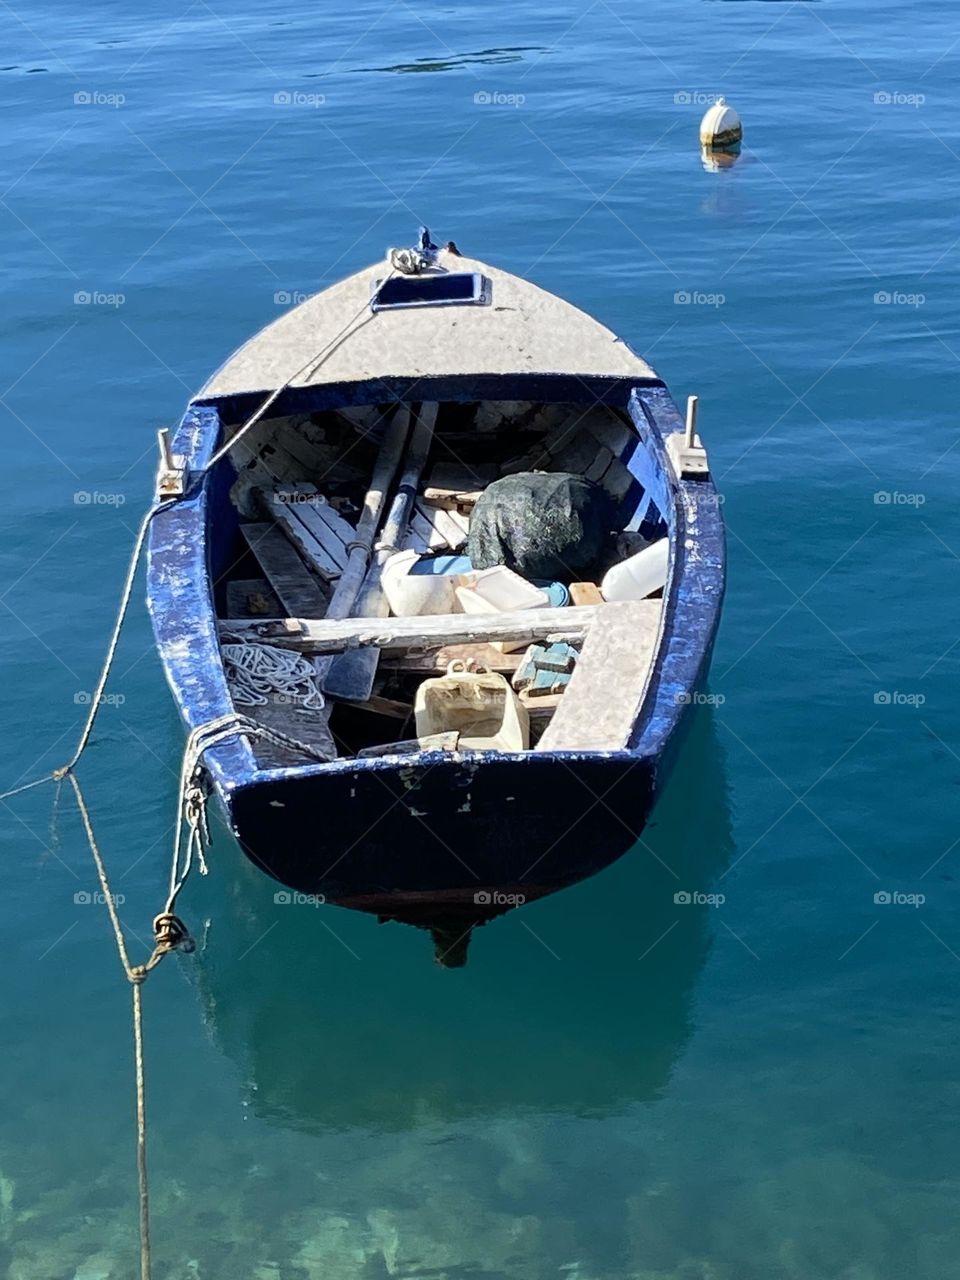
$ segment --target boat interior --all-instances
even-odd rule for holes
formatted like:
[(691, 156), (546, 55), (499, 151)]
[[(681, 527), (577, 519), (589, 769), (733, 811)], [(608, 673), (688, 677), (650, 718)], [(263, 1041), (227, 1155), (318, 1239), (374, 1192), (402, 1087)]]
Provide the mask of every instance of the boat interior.
[[(253, 745), (259, 767), (268, 769), (350, 758), (405, 756), (428, 751), (616, 751), (626, 747), (634, 729), (659, 640), (669, 544), (667, 525), (628, 465), (633, 454), (644, 447), (627, 415), (601, 404), (484, 401), (372, 405), (260, 420), (233, 445), (228, 517), (217, 533), (214, 594), (227, 682), (237, 710), (297, 743), (257, 740)], [(547, 580), (527, 575), (522, 567), (539, 530), (548, 536), (567, 509), (550, 499), (529, 512), (530, 528), (506, 529), (495, 496), (511, 476), (526, 484), (579, 482), (578, 492), (603, 496), (604, 526), (591, 560), (566, 563)], [(476, 564), (479, 523), (488, 535), (493, 527), (513, 549), (499, 561), (489, 553)], [(396, 456), (393, 472), (384, 480), (382, 463), (393, 433)]]

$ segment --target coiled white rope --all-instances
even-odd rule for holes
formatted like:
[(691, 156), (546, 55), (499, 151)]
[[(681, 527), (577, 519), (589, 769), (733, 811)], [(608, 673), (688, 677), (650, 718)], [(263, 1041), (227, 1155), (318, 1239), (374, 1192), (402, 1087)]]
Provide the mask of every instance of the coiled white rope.
[(221, 650), (224, 659), (226, 677), (234, 702), (240, 705), (255, 706), (267, 704), (271, 695), (279, 695), (285, 700), (309, 709), (322, 710), (326, 704), (317, 682), (317, 673), (314, 667), (300, 655), (292, 651), (265, 644), (234, 643), (222, 645)]
[(399, 248), (393, 247), (388, 250), (388, 259), (394, 270), (407, 275), (415, 275), (420, 274), (430, 266), (432, 260), (423, 252), (417, 248)]

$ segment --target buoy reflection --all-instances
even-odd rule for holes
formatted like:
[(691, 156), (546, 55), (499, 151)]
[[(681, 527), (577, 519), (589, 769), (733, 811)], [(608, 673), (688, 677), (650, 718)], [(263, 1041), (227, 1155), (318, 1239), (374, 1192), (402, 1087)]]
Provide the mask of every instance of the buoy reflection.
[(701, 146), (701, 159), (704, 169), (708, 172), (719, 172), (733, 167), (739, 158), (741, 149), (739, 145), (724, 148), (705, 146)]

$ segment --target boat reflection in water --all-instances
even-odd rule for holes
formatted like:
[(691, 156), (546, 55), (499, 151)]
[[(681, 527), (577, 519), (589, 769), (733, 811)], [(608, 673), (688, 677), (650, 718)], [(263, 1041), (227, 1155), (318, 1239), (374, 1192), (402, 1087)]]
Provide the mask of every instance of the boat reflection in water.
[(691, 1034), (694, 991), (711, 942), (713, 908), (705, 901), (730, 858), (731, 838), (719, 745), (710, 707), (696, 711), (688, 738), (653, 820), (636, 849), (603, 873), (572, 889), (511, 912), (482, 930), (470, 966), (453, 974), (426, 963), (419, 933), (391, 926), (373, 930), (361, 916), (289, 900), (237, 857), (229, 877), (212, 875), (198, 887), (209, 922), (205, 944), (186, 964), (197, 982), (214, 1042), (241, 1069), (251, 1110), (270, 1123), (309, 1132), (360, 1125), (381, 1131), (524, 1111), (600, 1115), (661, 1095)]

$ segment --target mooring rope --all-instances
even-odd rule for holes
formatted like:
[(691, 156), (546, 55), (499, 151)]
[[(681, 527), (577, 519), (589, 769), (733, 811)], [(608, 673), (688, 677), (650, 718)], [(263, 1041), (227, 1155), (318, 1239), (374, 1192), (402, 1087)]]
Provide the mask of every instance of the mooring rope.
[(193, 950), (191, 935), (175, 912), (176, 902), (195, 862), (205, 874), (204, 846), (210, 842), (202, 756), (208, 749), (233, 736), (244, 735), (263, 738), (284, 749), (322, 761), (323, 755), (310, 745), (234, 711), (193, 730), (187, 740), (179, 780), (176, 831), (167, 898), (162, 911), (153, 919), (154, 947), (144, 964), (132, 964), (106, 868), (97, 842), (91, 818), (75, 770), (90, 741), (114, 661), (132, 595), (138, 566), (152, 518), (176, 500), (155, 502), (143, 517), (134, 543), (112, 632), (86, 720), (75, 748), (68, 762), (50, 773), (2, 793), (1, 801), (50, 781), (58, 782), (58, 794), (64, 778), (71, 784), (102, 890), (122, 967), (132, 990), (132, 1002), (137, 1128), (137, 1163), (140, 1251), (140, 1280), (151, 1280), (150, 1204), (147, 1165), (147, 1128), (142, 986), (151, 972), (172, 950)]
[[(187, 739), (179, 779), (176, 827), (167, 898), (162, 911), (153, 919), (154, 947), (144, 964), (132, 964), (105, 863), (75, 769), (89, 744), (116, 655), (150, 525), (155, 515), (176, 503), (177, 497), (156, 500), (144, 515), (134, 541), (115, 620), (88, 713), (72, 756), (63, 766), (0, 794), (1, 802), (53, 780), (58, 782), (57, 799), (64, 779), (71, 784), (101, 886), (121, 964), (132, 991), (137, 1127), (137, 1160), (141, 1280), (152, 1280), (142, 989), (147, 977), (171, 951), (195, 949), (188, 930), (175, 913), (176, 902), (195, 864), (206, 874), (205, 848), (211, 843), (207, 814), (208, 791), (203, 757), (206, 751), (234, 736), (259, 737), (281, 748), (323, 762), (327, 758), (314, 746), (234, 711), (193, 729)], [(311, 678), (308, 687), (298, 654), (295, 662), (259, 657), (258, 664), (240, 654), (234, 662), (234, 671), (243, 673), (233, 684), (246, 680), (249, 691), (262, 695), (269, 681), (282, 682), (282, 690), (270, 682), (270, 691), (294, 692), (304, 705), (322, 709), (323, 697)], [(370, 306), (368, 299), (341, 331), (276, 389), (232, 438), (213, 454), (199, 474), (204, 475), (236, 445), (300, 375), (323, 364), (338, 344), (355, 332)], [(415, 263), (395, 261), (391, 252), (391, 265), (384, 282), (398, 270), (408, 272)], [(247, 705), (256, 705), (261, 699), (252, 697)]]
[(147, 1163), (146, 1094), (142, 986), (152, 971), (173, 951), (193, 952), (195, 945), (184, 923), (175, 913), (176, 902), (196, 862), (205, 875), (204, 847), (211, 843), (206, 809), (208, 792), (203, 787), (204, 752), (233, 736), (262, 737), (285, 749), (323, 760), (321, 752), (293, 737), (235, 712), (219, 717), (194, 729), (188, 737), (178, 788), (178, 815), (167, 898), (163, 909), (153, 920), (154, 948), (145, 962), (136, 965), (131, 960), (109, 877), (80, 784), (72, 767), (65, 772), (73, 791), (102, 890), (121, 965), (132, 990), (132, 1009), (137, 1127), (137, 1163), (141, 1280), (151, 1280), (150, 1202)]
[(67, 763), (49, 773), (0, 794), (0, 802), (49, 781), (61, 779), (72, 773), (88, 745), (93, 728), (101, 707), (103, 696), (112, 668), (122, 630), (131, 599), (137, 571), (150, 523), (156, 514), (172, 505), (173, 500), (169, 499), (152, 504), (142, 519), (134, 544), (129, 562), (119, 605), (107, 650), (90, 704), (90, 708), (75, 749)]

